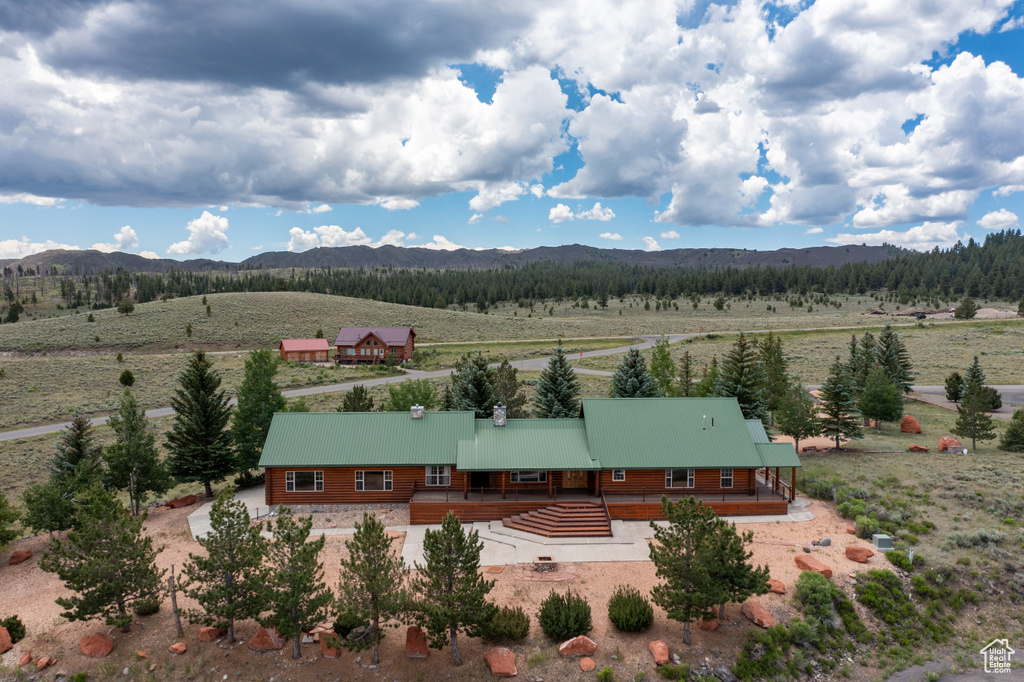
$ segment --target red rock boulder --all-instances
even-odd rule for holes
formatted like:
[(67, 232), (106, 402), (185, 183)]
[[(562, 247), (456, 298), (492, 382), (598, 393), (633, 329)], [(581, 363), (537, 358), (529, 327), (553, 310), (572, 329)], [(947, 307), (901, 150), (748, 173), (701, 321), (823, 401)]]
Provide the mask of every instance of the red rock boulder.
[(755, 624), (763, 628), (769, 628), (776, 624), (776, 621), (760, 603), (755, 600), (751, 600), (741, 605), (741, 613), (749, 620)]
[(341, 639), (337, 635), (325, 634), (321, 634), (320, 641), (321, 652), (323, 657), (335, 659), (340, 657), (341, 649)]
[(915, 444), (911, 444), (908, 448), (908, 452), (923, 453), (929, 452), (929, 447), (922, 446)]
[(189, 506), (195, 503), (197, 499), (197, 496), (193, 494), (175, 499), (167, 502), (165, 506), (172, 509)]
[(79, 649), (82, 654), (88, 657), (95, 658), (105, 658), (112, 652), (114, 645), (113, 639), (106, 635), (99, 632), (94, 634), (85, 636), (80, 639)]
[(0, 654), (4, 653), (12, 648), (13, 644), (9, 632), (4, 626), (0, 626)]
[(832, 578), (832, 570), (822, 562), (812, 557), (805, 554), (801, 554), (794, 557), (795, 562), (801, 570), (809, 570), (819, 573), (827, 578)]
[(563, 657), (588, 656), (594, 654), (597, 649), (597, 644), (584, 635), (582, 635), (563, 642), (559, 647), (559, 654)]
[(13, 552), (9, 558), (8, 565), (16, 565), (22, 563), (32, 557), (33, 554), (31, 550), (20, 549)]
[(24, 666), (32, 662), (32, 657), (31, 650), (27, 650), (23, 652), (19, 659), (18, 667)]
[(199, 629), (199, 640), (206, 642), (213, 642), (225, 636), (227, 631), (225, 630), (227, 629), (204, 626)]
[(514, 653), (507, 648), (502, 647), (492, 649), (486, 653), (485, 659), (493, 677), (513, 677), (517, 675)]
[(405, 648), (405, 655), (410, 658), (424, 659), (428, 657), (429, 651), (425, 638), (424, 632), (419, 626), (410, 626), (407, 630), (407, 634)]
[(649, 649), (654, 657), (655, 664), (660, 666), (669, 663), (669, 651), (666, 643), (660, 640), (649, 642)]
[(954, 447), (960, 448), (963, 447), (961, 442), (950, 436), (945, 436), (939, 439), (938, 448), (939, 452), (946, 452), (949, 448)]
[(901, 432), (905, 433), (918, 434), (922, 433), (920, 424), (917, 419), (909, 415), (905, 415), (902, 420), (900, 426)]
[(714, 631), (718, 629), (720, 625), (720, 620), (716, 617), (707, 618), (699, 620), (698, 625), (699, 629), (706, 631)]
[(861, 546), (852, 545), (846, 547), (845, 552), (847, 558), (853, 561), (861, 563), (868, 563), (869, 558), (875, 554), (871, 549)]
[(580, 660), (580, 667), (583, 672), (589, 672), (595, 670), (596, 664), (592, 658), (588, 657), (585, 657)]
[(846, 533), (851, 534), (855, 535), (856, 531), (855, 526), (851, 525), (847, 525), (849, 526), (846, 526)]
[(777, 579), (769, 579), (767, 583), (769, 587), (769, 592), (777, 594), (786, 594), (785, 586), (783, 582)]
[(40, 657), (36, 662), (36, 666), (37, 670), (42, 670), (56, 663), (56, 659), (52, 657)]
[(273, 628), (269, 628), (259, 627), (255, 636), (250, 639), (247, 645), (250, 650), (255, 651), (270, 651), (283, 649), (284, 645), (288, 639), (281, 635)]
[(179, 642), (169, 646), (167, 650), (171, 653), (180, 655), (186, 653), (187, 647), (184, 642)]

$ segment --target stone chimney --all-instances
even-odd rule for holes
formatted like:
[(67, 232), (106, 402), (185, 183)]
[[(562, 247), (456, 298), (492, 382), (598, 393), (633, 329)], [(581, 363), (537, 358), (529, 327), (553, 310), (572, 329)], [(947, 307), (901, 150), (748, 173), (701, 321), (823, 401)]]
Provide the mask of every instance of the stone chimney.
[(500, 402), (493, 407), (493, 425), (496, 427), (502, 427), (506, 426), (506, 407)]
[(410, 415), (412, 419), (423, 419), (424, 415), (424, 407), (420, 405), (412, 405)]

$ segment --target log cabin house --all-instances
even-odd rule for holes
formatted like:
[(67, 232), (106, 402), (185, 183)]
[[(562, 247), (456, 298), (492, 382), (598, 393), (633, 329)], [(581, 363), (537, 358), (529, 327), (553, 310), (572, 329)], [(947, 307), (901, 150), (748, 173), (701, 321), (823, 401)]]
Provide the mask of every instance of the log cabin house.
[(320, 338), (316, 339), (285, 339), (280, 341), (279, 348), (280, 355), (283, 360), (297, 362), (328, 362), (330, 346), (326, 339)]
[[(652, 398), (644, 399), (583, 399), (579, 419), (506, 419), (504, 406), (496, 405), (493, 419), (475, 419), (472, 412), (428, 412), (415, 405), (410, 412), (372, 413), (277, 413), (273, 419), (259, 466), (265, 469), (266, 504), (409, 503), (412, 524), (439, 523), (450, 509), (464, 522), (503, 520), (507, 526), (518, 517), (553, 507), (598, 507), (603, 519), (662, 519), (661, 498), (696, 497), (723, 515), (784, 515), (794, 495), (795, 471), (801, 464), (791, 443), (771, 443), (759, 420), (745, 421), (735, 398)], [(780, 476), (780, 469), (790, 469), (791, 476)]]
[(389, 355), (401, 362), (411, 360), (415, 347), (415, 332), (412, 327), (341, 327), (336, 340), (336, 351), (335, 361), (340, 364), (354, 364), (365, 363), (376, 364), (384, 362)]

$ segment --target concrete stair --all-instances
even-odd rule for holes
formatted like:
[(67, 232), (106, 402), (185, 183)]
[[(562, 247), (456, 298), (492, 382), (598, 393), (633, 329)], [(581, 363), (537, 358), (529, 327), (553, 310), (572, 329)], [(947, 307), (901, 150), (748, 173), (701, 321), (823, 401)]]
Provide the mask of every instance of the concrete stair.
[(595, 502), (568, 502), (553, 505), (533, 511), (504, 518), (502, 522), (505, 527), (549, 537), (608, 537), (612, 536), (610, 520), (602, 504)]

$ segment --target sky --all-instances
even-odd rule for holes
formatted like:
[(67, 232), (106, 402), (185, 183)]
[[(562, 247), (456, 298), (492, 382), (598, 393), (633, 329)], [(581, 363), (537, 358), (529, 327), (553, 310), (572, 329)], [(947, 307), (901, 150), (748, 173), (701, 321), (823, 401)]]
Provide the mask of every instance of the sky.
[(117, 250), (155, 257), (242, 260), (256, 253), (348, 245), (518, 249), (574, 243), (639, 250), (718, 247), (765, 249), (826, 245), (888, 243), (925, 251), (1021, 225), (1024, 199), (1024, 0), (735, 0), (605, 0), (488, 2), (469, 0), (252, 0), (243, 3), (202, 0), (0, 0), (0, 258), (18, 258), (52, 248)]

